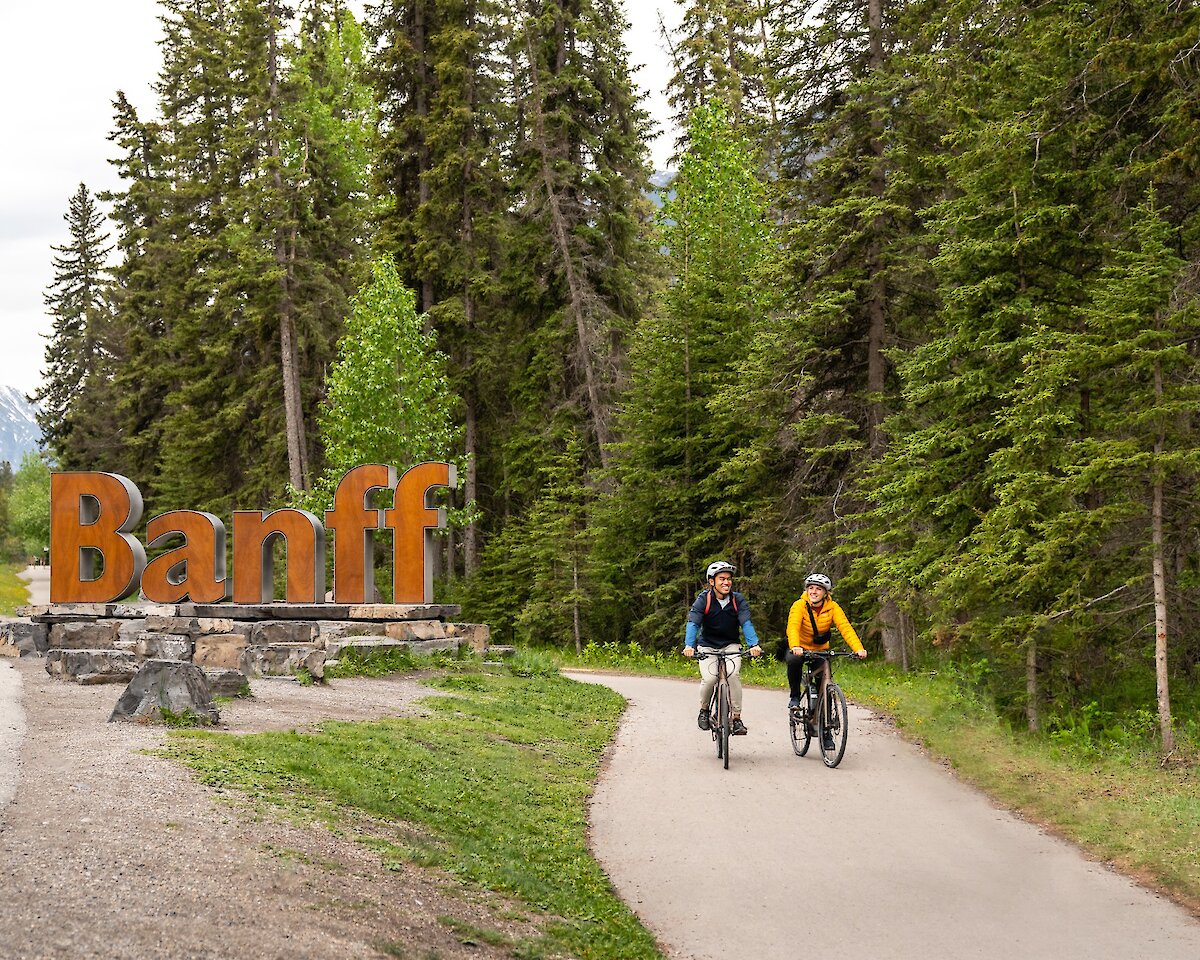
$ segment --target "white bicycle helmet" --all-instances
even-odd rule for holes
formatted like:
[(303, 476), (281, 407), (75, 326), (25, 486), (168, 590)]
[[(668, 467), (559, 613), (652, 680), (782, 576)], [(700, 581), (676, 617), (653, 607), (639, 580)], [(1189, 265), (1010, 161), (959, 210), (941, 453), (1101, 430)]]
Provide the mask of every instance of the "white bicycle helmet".
[(715, 561), (708, 566), (706, 572), (706, 579), (711, 579), (720, 573), (727, 572), (731, 574), (736, 573), (736, 568), (732, 565), (725, 561)]
[(832, 591), (833, 587), (833, 583), (829, 577), (823, 574), (817, 573), (812, 573), (805, 579), (804, 583), (805, 587), (815, 584), (822, 587), (827, 593)]

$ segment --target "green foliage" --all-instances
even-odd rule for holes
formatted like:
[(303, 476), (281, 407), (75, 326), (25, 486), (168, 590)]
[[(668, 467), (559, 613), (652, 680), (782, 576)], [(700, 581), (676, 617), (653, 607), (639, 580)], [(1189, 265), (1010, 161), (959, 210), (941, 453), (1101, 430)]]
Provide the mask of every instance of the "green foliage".
[(324, 815), (344, 829), (347, 819), (338, 815), (340, 807), (405, 828), (402, 842), (393, 828), (360, 837), (398, 870), (410, 862), (437, 866), (465, 882), (524, 902), (542, 930), (539, 936), (521, 946), (523, 953), (631, 960), (659, 957), (652, 938), (617, 897), (588, 850), (586, 804), (605, 749), (614, 733), (624, 702), (609, 690), (556, 677), (518, 678), (475, 674), (470, 689), (455, 675), (434, 682), (452, 694), (423, 701), (428, 715), (370, 723), (327, 723), (313, 734), (274, 733), (240, 737), (207, 735), (172, 739), (172, 752), (196, 769), (203, 783), (241, 790), (263, 800)]
[(372, 278), (352, 301), (344, 333), (338, 344), (338, 354), (328, 378), (328, 391), (319, 420), (327, 468), (309, 496), (293, 491), (293, 499), (316, 512), (331, 508), (337, 483), (348, 470), (363, 463), (385, 463), (401, 472), (422, 461), (454, 459), (453, 452), (460, 434), (451, 417), (455, 402), (444, 371), (445, 359), (436, 349), (433, 337), (424, 333), (412, 291), (403, 286), (392, 264), (378, 259), (372, 265)]
[(734, 132), (726, 109), (715, 103), (695, 110), (689, 130), (689, 146), (672, 187), (676, 195), (659, 214), (674, 279), (657, 309), (637, 325), (630, 351), (630, 381), (618, 424), (623, 438), (614, 450), (613, 489), (597, 506), (597, 557), (615, 602), (611, 615), (659, 648), (678, 644), (684, 612), (701, 581), (701, 566), (719, 554), (740, 562), (739, 528), (745, 518), (739, 502), (728, 497), (735, 447), (743, 439), (740, 423), (731, 414), (725, 392), (732, 386), (748, 335), (769, 304), (761, 271), (771, 252), (764, 188), (758, 179), (759, 164), (754, 146)]
[(50, 543), (50, 468), (43, 456), (30, 452), (24, 455), (19, 468), (13, 479), (13, 486), (9, 501), (9, 520), (11, 532), (20, 540), (26, 557), (41, 557)]

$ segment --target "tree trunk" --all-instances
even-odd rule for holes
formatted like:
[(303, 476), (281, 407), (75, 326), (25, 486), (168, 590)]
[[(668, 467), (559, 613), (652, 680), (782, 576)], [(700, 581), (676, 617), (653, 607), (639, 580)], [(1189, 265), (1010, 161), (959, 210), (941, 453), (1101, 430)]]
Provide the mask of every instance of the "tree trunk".
[(578, 598), (579, 584), (579, 568), (578, 559), (573, 559), (573, 624), (575, 648), (577, 655), (582, 655), (583, 650), (581, 630), (580, 609)]
[(1027, 641), (1026, 650), (1026, 716), (1028, 730), (1032, 733), (1036, 733), (1040, 727), (1037, 658), (1037, 639), (1032, 637)]
[[(467, 459), (464, 498), (466, 505), (474, 503), (477, 497), (477, 429), (474, 391), (469, 391), (466, 397), (465, 450)], [(478, 530), (476, 521), (472, 520), (464, 531), (464, 572), (468, 578), (479, 570)]]
[[(1155, 619), (1155, 653), (1157, 700), (1163, 756), (1171, 755), (1175, 748), (1169, 690), (1166, 578), (1165, 574), (1163, 516), (1164, 483), (1160, 475), (1154, 477), (1152, 501), (1152, 567)], [(1156, 401), (1161, 405), (1163, 389), (1161, 364), (1156, 360), (1154, 371)], [(1154, 448), (1154, 469), (1158, 471), (1166, 440), (1160, 429)]]
[[(414, 106), (421, 123), (420, 141), (417, 148), (418, 160), (418, 210), (423, 210), (430, 202), (430, 189), (427, 176), (429, 169), (429, 150), (425, 135), (428, 126), (429, 104), (428, 98), (429, 70), (427, 51), (425, 14), (426, 0), (418, 0), (414, 5), (414, 28), (413, 45), (417, 63), (416, 89)], [(426, 269), (422, 274), (420, 282), (420, 296), (421, 312), (427, 315), (434, 304), (434, 288), (432, 275)], [(430, 322), (426, 316), (425, 332), (430, 334)]]
[(576, 272), (566, 220), (562, 212), (554, 177), (544, 120), (544, 107), (540, 85), (537, 55), (527, 21), (524, 28), (532, 88), (531, 105), (542, 179), (550, 215), (553, 241), (562, 262), (568, 290), (568, 307), (576, 329), (577, 348), (583, 373), (589, 413), (602, 467), (607, 470), (609, 463), (607, 447), (610, 440), (607, 408), (602, 399), (598, 374), (593, 360), (594, 345), (584, 287)]
[(279, 295), (277, 303), (281, 357), (281, 376), (283, 383), (285, 425), (290, 483), (298, 490), (307, 490), (309, 485), (305, 429), (300, 388), (298, 348), (294, 328), (291, 286), (291, 266), (287, 240), (287, 228), (283, 218), (284, 194), (281, 151), (279, 141), (279, 103), (277, 13), (275, 3), (268, 7), (268, 112), (269, 118), (268, 149), (273, 162), (272, 182), (280, 209), (276, 211), (276, 223), (274, 241), (275, 260), (279, 273)]
[[(886, 414), (885, 394), (887, 374), (886, 345), (888, 329), (887, 318), (887, 293), (882, 260), (882, 235), (886, 228), (885, 218), (881, 215), (875, 218), (872, 228), (873, 234), (868, 253), (868, 269), (870, 276), (867, 307), (868, 324), (867, 391), (867, 438), (869, 457), (874, 461), (882, 457), (886, 446), (883, 425)], [(881, 599), (879, 617), (881, 638), (886, 662), (906, 668), (906, 659), (897, 603), (886, 593)], [(881, 199), (886, 190), (882, 117), (877, 110), (872, 112), (870, 150), (873, 157), (871, 176), (872, 195)], [(868, 0), (869, 64), (873, 72), (881, 70), (885, 63), (883, 23), (883, 0)], [(876, 552), (882, 554), (890, 552), (887, 545), (877, 544)]]

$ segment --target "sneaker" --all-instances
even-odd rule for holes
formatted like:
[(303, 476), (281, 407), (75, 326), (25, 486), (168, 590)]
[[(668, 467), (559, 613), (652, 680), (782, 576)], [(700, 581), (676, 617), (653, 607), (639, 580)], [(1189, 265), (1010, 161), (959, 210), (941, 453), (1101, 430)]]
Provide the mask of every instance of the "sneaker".
[(699, 729), (707, 731), (710, 727), (709, 711), (706, 709), (700, 709), (697, 719), (697, 724)]
[(741, 718), (732, 718), (730, 731), (731, 735), (746, 735), (748, 731)]
[(790, 697), (788, 704), (789, 710), (795, 710), (801, 707), (802, 703), (802, 698), (798, 697)]
[(831, 732), (826, 731), (822, 737), (822, 748), (824, 751), (831, 752), (836, 750), (836, 745), (835, 740)]

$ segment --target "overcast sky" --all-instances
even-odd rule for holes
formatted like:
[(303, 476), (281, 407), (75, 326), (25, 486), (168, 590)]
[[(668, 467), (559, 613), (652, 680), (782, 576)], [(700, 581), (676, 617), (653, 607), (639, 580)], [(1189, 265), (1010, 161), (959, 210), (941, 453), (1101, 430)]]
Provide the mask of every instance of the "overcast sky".
[[(114, 93), (121, 89), (144, 115), (151, 110), (155, 99), (151, 87), (159, 68), (157, 5), (153, 0), (42, 0), (5, 4), (5, 45), (0, 60), (0, 89), (7, 91), (0, 113), (7, 146), (0, 153), (0, 384), (30, 392), (40, 385), (45, 339), (51, 328), (41, 297), (52, 278), (51, 245), (67, 242), (64, 216), (69, 198), (83, 181), (93, 193), (119, 186), (108, 162), (115, 153), (109, 141)], [(632, 62), (643, 66), (634, 79), (647, 95), (646, 108), (662, 124), (668, 112), (662, 91), (670, 72), (658, 27), (659, 11), (670, 26), (679, 23), (678, 7), (673, 0), (624, 0), (631, 28), (626, 38)], [(651, 145), (655, 167), (661, 169), (671, 152), (673, 132)]]

